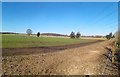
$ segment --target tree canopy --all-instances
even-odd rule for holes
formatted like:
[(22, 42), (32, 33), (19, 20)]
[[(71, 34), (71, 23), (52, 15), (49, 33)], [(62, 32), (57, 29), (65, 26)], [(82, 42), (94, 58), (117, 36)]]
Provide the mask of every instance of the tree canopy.
[(26, 32), (29, 36), (32, 34), (32, 30), (31, 29), (27, 29)]

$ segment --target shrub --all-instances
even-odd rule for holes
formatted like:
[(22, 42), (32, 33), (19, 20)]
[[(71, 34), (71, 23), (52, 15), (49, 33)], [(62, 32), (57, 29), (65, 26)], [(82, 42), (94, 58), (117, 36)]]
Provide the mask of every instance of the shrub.
[(40, 32), (38, 32), (37, 35), (38, 38), (40, 36)]
[(106, 38), (109, 39), (110, 39), (110, 35), (106, 35)]

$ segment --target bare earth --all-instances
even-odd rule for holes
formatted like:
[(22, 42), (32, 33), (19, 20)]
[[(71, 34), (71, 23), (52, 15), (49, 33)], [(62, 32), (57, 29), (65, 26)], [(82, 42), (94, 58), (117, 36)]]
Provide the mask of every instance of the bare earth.
[[(116, 67), (109, 63), (108, 62), (106, 56), (104, 55), (108, 53), (109, 52), (105, 49), (109, 44), (109, 42), (107, 41), (103, 41), (101, 42), (92, 44), (84, 46), (81, 46), (74, 48), (62, 50), (56, 50), (56, 52), (47, 53), (43, 53), (33, 54), (25, 55), (7, 56), (3, 56), (2, 62), (4, 63), (2, 64), (3, 70), (3, 74), (10, 75), (10, 74), (15, 75), (39, 75), (57, 75), (55, 74), (64, 75), (117, 75), (118, 69), (117, 71)], [(58, 51), (60, 52), (57, 52)]]

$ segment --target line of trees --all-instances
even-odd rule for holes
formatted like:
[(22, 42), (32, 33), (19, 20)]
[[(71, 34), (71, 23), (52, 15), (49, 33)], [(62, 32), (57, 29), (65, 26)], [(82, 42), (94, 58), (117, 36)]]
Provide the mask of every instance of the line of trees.
[(80, 32), (77, 32), (75, 36), (75, 32), (71, 32), (70, 37), (73, 38), (80, 38), (81, 36)]
[[(77, 32), (75, 35), (75, 32), (71, 32), (70, 37), (73, 38), (80, 38), (81, 36), (80, 32)], [(31, 29), (27, 29), (26, 32), (28, 35), (29, 37), (31, 35), (33, 31)], [(37, 38), (38, 37), (41, 35), (39, 31), (37, 34)]]
[(108, 40), (112, 38), (115, 38), (115, 35), (112, 34), (112, 32), (107, 35), (106, 36), (106, 37)]
[[(80, 32), (77, 32), (75, 35), (75, 32), (71, 32), (70, 37), (73, 38), (80, 38), (81, 36)], [(110, 34), (106, 35), (106, 37), (108, 40), (112, 38), (116, 38), (114, 37), (116, 36), (111, 33), (113, 32), (109, 33)], [(26, 32), (29, 36), (31, 35), (33, 31), (31, 29), (27, 29)], [(39, 31), (37, 34), (37, 38), (38, 37), (41, 35)]]

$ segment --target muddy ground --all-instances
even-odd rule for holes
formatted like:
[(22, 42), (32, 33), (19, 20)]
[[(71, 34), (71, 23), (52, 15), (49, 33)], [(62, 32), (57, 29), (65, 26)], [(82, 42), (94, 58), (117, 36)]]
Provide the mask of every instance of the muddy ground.
[[(29, 51), (31, 53), (28, 53), (28, 49), (24, 48), (20, 49), (3, 49), (3, 55), (4, 55), (2, 60), (3, 64), (2, 66), (3, 68), (3, 74), (8, 75), (12, 74), (13, 75), (57, 75), (55, 74), (60, 75), (117, 75), (118, 73), (117, 67), (111, 64), (105, 55), (109, 52), (108, 51), (106, 48), (106, 46), (109, 46), (109, 41), (101, 41), (103, 42), (92, 43), (92, 44), (77, 46), (79, 45), (68, 46), (64, 46), (57, 49), (57, 47), (51, 47), (53, 48), (48, 47), (48, 49), (43, 47), (43, 51), (42, 48), (37, 48), (39, 47), (34, 48), (30, 48)], [(22, 53), (26, 51), (27, 51), (27, 54), (24, 54)], [(43, 53), (47, 51), (48, 52), (49, 50), (49, 53)], [(4, 54), (7, 53), (8, 51), (8, 54), (6, 55)], [(15, 52), (13, 53), (9, 53), (10, 52)], [(18, 54), (19, 52), (20, 54), (20, 55)], [(55, 52), (52, 52), (53, 51)], [(34, 54), (35, 53), (37, 54)], [(13, 55), (14, 54), (16, 55)]]
[(49, 46), (35, 47), (30, 47), (26, 48), (28, 47), (22, 48), (4, 48), (2, 49), (3, 53), (2, 51), (2, 56), (7, 56), (20, 55), (28, 55), (32, 54), (45, 53), (53, 52), (56, 51), (54, 52), (58, 51), (57, 52), (61, 50), (72, 49), (73, 48), (80, 47), (92, 44), (104, 41), (102, 40), (97, 40), (97, 41), (86, 43), (81, 43), (68, 45), (56, 46)]

